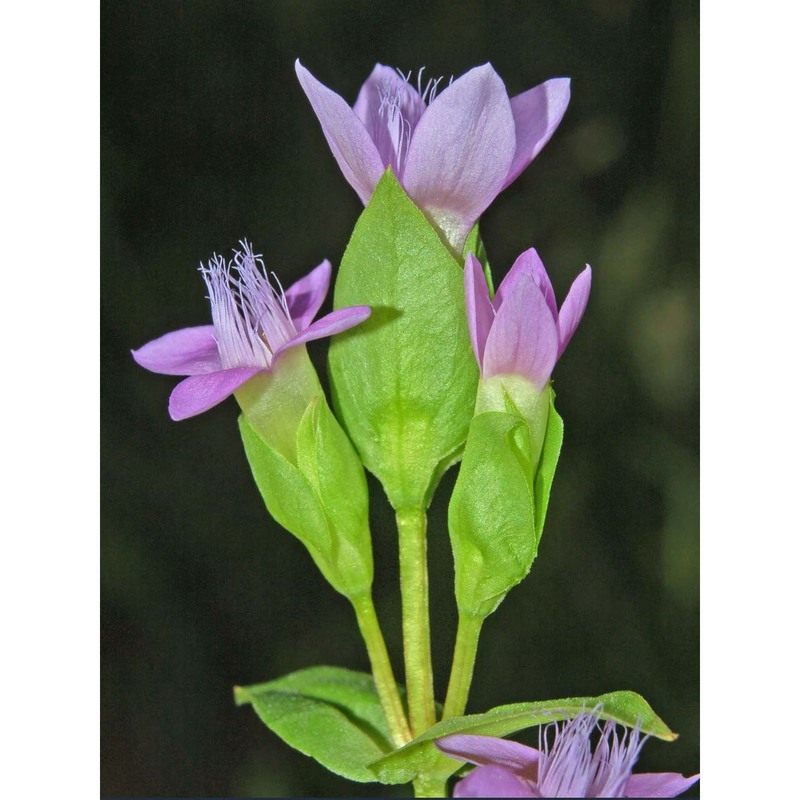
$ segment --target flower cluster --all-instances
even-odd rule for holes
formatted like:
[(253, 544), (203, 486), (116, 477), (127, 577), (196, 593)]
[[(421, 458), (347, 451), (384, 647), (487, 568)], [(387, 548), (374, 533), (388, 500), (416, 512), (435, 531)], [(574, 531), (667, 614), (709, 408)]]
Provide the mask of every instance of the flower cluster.
[[(575, 278), (560, 308), (545, 266), (533, 247), (521, 253), (494, 294), (476, 225), (482, 213), (540, 152), (562, 120), (570, 98), (570, 80), (557, 77), (512, 98), (489, 63), (447, 83), (417, 80), (377, 63), (352, 107), (296, 61), (296, 73), (344, 176), (367, 207), (354, 231), (339, 272), (334, 311), (315, 320), (331, 286), (332, 266), (327, 259), (286, 290), (244, 239), (230, 260), (215, 255), (199, 269), (208, 291), (212, 323), (169, 332), (132, 352), (136, 363), (154, 372), (183, 377), (169, 396), (169, 416), (178, 421), (200, 414), (234, 395), (243, 412), (238, 423), (252, 473), (270, 514), (303, 543), (328, 582), (351, 602), (370, 659), (372, 677), (328, 667), (307, 670), (236, 693), (250, 703), (257, 694), (260, 717), (289, 743), (339, 774), (361, 781), (413, 775), (417, 796), (444, 796), (453, 763), (435, 751), (433, 728), (441, 717), (447, 731), (470, 729), (464, 717), (482, 622), (529, 572), (537, 553), (563, 437), (563, 422), (555, 408), (551, 374), (585, 314), (593, 279), (589, 265)], [(559, 720), (541, 728), (537, 749), (499, 738), (454, 733), (435, 742), (444, 755), (476, 766), (455, 788), (456, 797), (673, 797), (692, 787), (700, 776), (632, 772), (648, 735), (673, 736), (644, 700), (630, 691), (570, 700), (571, 708), (593, 710), (562, 721), (564, 701), (536, 701), (537, 714), (552, 713)], [(431, 659), (425, 513), (445, 469), (461, 460), (448, 511), (459, 621), (447, 698), (442, 706), (436, 703)], [(398, 688), (372, 599), (373, 551), (365, 467), (380, 481), (397, 514), (406, 683), (405, 700)], [(335, 414), (304, 347), (308, 342), (344, 332), (372, 317), (366, 325), (333, 343), (329, 364)], [(649, 720), (621, 730), (612, 719)], [(280, 695), (278, 714), (270, 710), (272, 690)], [(350, 719), (370, 721), (370, 736)]]

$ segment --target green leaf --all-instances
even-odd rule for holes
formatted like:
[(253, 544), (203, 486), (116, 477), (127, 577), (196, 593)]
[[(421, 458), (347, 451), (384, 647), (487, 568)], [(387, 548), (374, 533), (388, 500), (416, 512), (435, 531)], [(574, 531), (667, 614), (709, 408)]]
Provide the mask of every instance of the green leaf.
[(314, 667), (299, 671), (270, 682), (246, 687), (235, 687), (234, 695), (237, 705), (251, 704), (261, 720), (288, 745), (313, 758), (329, 770), (347, 779), (359, 782), (375, 782), (377, 778), (367, 765), (391, 752), (393, 746), (371, 675), (334, 667)]
[(450, 503), (448, 520), (455, 565), (455, 592), (460, 613), (482, 618), (493, 612), (511, 588), (516, 585), (528, 574), (537, 552), (539, 540), (534, 523), (535, 515), (529, 429), (524, 417), (514, 413), (488, 412), (473, 417), (463, 460)]
[[(432, 740), (453, 734), (473, 734), (500, 737), (538, 725), (574, 717), (584, 712), (601, 707), (597, 713), (598, 718), (612, 720), (632, 728), (638, 722), (641, 732), (672, 742), (677, 737), (655, 713), (646, 701), (639, 694), (629, 691), (618, 691), (594, 697), (583, 697), (505, 705), (481, 714), (452, 718), (438, 723), (408, 744), (370, 765), (382, 783), (402, 783), (413, 781), (418, 774), (430, 768), (431, 760), (438, 753)], [(464, 764), (450, 758), (449, 775), (457, 771)]]
[(535, 517), (536, 537), (540, 540), (542, 536), (551, 489), (563, 441), (564, 424), (562, 419), (555, 409), (554, 405), (555, 393), (551, 386), (548, 419), (542, 451), (536, 475), (534, 481), (534, 492), (536, 500)]
[(394, 508), (417, 507), (428, 503), (440, 476), (446, 467), (459, 459), (474, 407), (478, 370), (469, 339), (464, 300), (463, 271), (434, 230), (387, 169), (358, 222), (342, 260), (336, 284), (334, 308), (366, 303), (373, 309), (369, 320), (335, 338), (328, 353), (335, 408), (366, 467), (380, 479)]

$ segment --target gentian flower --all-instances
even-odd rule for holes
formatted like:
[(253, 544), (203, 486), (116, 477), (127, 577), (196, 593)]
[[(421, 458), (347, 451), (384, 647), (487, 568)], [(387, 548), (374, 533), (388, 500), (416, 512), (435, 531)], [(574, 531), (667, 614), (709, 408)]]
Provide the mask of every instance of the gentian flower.
[(241, 241), (242, 251), (234, 251), (234, 258), (229, 262), (216, 255), (200, 270), (208, 288), (213, 324), (186, 328), (169, 333), (132, 352), (137, 363), (155, 373), (188, 376), (175, 387), (169, 400), (169, 413), (173, 420), (181, 420), (201, 413), (217, 405), (257, 375), (271, 373), (280, 368), (282, 354), (309, 341), (333, 335), (357, 325), (369, 316), (370, 308), (364, 305), (343, 308), (312, 322), (327, 294), (331, 276), (331, 263), (326, 260), (284, 292), (270, 281), (261, 258), (246, 241)]
[[(479, 766), (455, 786), (454, 797), (598, 798), (603, 797), (659, 798), (674, 797), (692, 787), (701, 776), (684, 777), (678, 773), (631, 773), (646, 738), (641, 736), (638, 727), (623, 730), (619, 735), (615, 723), (608, 721), (601, 727), (594, 712), (583, 714), (567, 722), (557, 722), (540, 729), (538, 749), (499, 738), (470, 735), (452, 735), (436, 741), (437, 748), (450, 757)], [(599, 729), (599, 739), (593, 748), (591, 737)]]
[(477, 258), (470, 252), (465, 265), (465, 299), (472, 345), (483, 379), (512, 374), (522, 376), (540, 391), (547, 385), (554, 367), (575, 332), (587, 305), (591, 282), (591, 269), (588, 265), (573, 283), (559, 311), (552, 286), (544, 266), (535, 249), (531, 248), (520, 255), (491, 300), (483, 268)]
[(455, 253), (460, 254), (470, 229), (501, 190), (515, 180), (548, 141), (564, 116), (570, 95), (569, 78), (552, 79), (510, 99), (504, 84), (490, 64), (474, 68), (436, 94), (439, 81), (429, 81), (424, 89), (419, 78), (417, 89), (392, 68), (377, 64), (351, 109), (345, 100), (318, 81), (298, 60), (295, 72), (323, 128), (323, 132), (346, 179), (366, 205), (386, 167), (390, 167), (407, 193), (441, 232)]
[(545, 391), (555, 365), (575, 332), (587, 305), (591, 282), (591, 268), (587, 265), (573, 283), (560, 309), (556, 305), (555, 295), (544, 265), (532, 247), (520, 255), (491, 299), (482, 265), (472, 253), (468, 254), (465, 265), (465, 302), (472, 346), (481, 374), (476, 401), (475, 414), (490, 411), (507, 411), (509, 398), (528, 420), (531, 429), (533, 453), (538, 454), (545, 433), (549, 403), (549, 393)]

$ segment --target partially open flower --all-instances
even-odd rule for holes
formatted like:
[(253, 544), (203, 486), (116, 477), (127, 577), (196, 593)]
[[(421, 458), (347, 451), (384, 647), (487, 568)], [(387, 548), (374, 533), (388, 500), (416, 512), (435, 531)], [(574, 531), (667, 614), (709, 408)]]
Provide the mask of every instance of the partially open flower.
[(327, 294), (331, 276), (331, 263), (326, 260), (284, 292), (270, 281), (261, 256), (254, 253), (250, 245), (243, 240), (241, 251), (235, 251), (231, 262), (215, 255), (208, 264), (200, 268), (208, 288), (213, 324), (176, 330), (150, 342), (132, 353), (137, 363), (155, 373), (188, 376), (175, 387), (169, 400), (169, 414), (176, 421), (200, 414), (218, 404), (260, 373), (270, 373), (279, 367), (280, 356), (289, 350), (312, 340), (329, 336), (357, 325), (370, 315), (369, 306), (357, 306), (341, 309), (312, 322)]
[[(607, 721), (601, 726), (594, 712), (582, 714), (568, 722), (556, 722), (540, 729), (538, 749), (499, 738), (470, 735), (452, 735), (436, 741), (437, 748), (449, 756), (478, 766), (455, 786), (454, 797), (597, 798), (601, 797), (664, 798), (677, 796), (695, 784), (700, 775), (685, 777), (677, 773), (631, 773), (647, 737), (641, 737), (639, 728), (623, 729), (621, 735), (615, 722)], [(592, 736), (596, 731), (599, 737), (593, 746)]]
[(481, 374), (474, 412), (509, 411), (509, 401), (527, 418), (531, 429), (533, 458), (537, 458), (542, 444), (548, 417), (549, 393), (545, 391), (556, 363), (572, 337), (585, 311), (591, 286), (591, 268), (587, 265), (574, 281), (560, 309), (556, 305), (555, 294), (544, 266), (535, 249), (531, 248), (520, 254), (492, 299), (482, 265), (472, 253), (467, 256), (464, 273), (466, 310), (473, 349)]
[(510, 99), (504, 84), (490, 64), (477, 67), (437, 92), (439, 80), (414, 88), (407, 79), (389, 67), (378, 64), (364, 84), (352, 109), (344, 99), (318, 81), (298, 60), (295, 71), (323, 128), (323, 132), (344, 175), (366, 205), (386, 167), (390, 167), (407, 193), (441, 232), (453, 250), (460, 255), (469, 230), (502, 189), (518, 177), (548, 141), (564, 116), (570, 95), (569, 78), (552, 79)]
[(544, 266), (536, 251), (531, 248), (520, 255), (501, 284), (495, 296), (491, 299), (482, 266), (474, 255), (469, 253), (465, 267), (465, 297), (472, 345), (483, 379), (504, 375), (519, 375), (541, 390), (547, 385), (554, 367), (573, 335), (587, 305), (591, 282), (591, 269), (588, 265), (575, 280), (559, 311), (557, 307), (553, 288)]

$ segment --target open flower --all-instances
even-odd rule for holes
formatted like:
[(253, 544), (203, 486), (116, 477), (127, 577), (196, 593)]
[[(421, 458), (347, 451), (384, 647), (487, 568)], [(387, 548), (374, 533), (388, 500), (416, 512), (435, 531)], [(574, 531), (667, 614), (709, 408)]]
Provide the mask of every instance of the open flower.
[(323, 132), (344, 175), (366, 205), (382, 174), (389, 165), (406, 192), (443, 234), (455, 252), (460, 253), (470, 229), (500, 191), (514, 181), (548, 141), (564, 115), (570, 96), (569, 79), (557, 77), (510, 99), (502, 81), (490, 64), (476, 67), (437, 93), (438, 80), (415, 88), (394, 69), (378, 64), (362, 87), (353, 109), (344, 99), (318, 81), (298, 60), (295, 72), (323, 128)]
[(547, 385), (554, 367), (573, 335), (585, 311), (591, 286), (591, 268), (587, 265), (573, 283), (560, 309), (556, 305), (555, 295), (545, 268), (535, 249), (531, 248), (519, 256), (491, 300), (482, 265), (472, 253), (468, 255), (465, 266), (465, 299), (472, 346), (484, 381), (496, 376), (515, 375), (523, 377), (540, 392)]
[(331, 276), (331, 263), (326, 260), (284, 292), (271, 283), (261, 258), (246, 241), (241, 241), (242, 251), (234, 251), (234, 259), (228, 262), (216, 255), (200, 269), (208, 288), (213, 324), (176, 330), (150, 342), (132, 353), (137, 363), (154, 372), (188, 377), (175, 387), (169, 400), (169, 414), (176, 421), (200, 414), (218, 404), (259, 373), (269, 373), (275, 369), (281, 354), (308, 341), (333, 335), (357, 325), (371, 314), (368, 306), (355, 306), (338, 310), (312, 323), (327, 293)]
[[(638, 727), (617, 732), (617, 725), (609, 720), (601, 727), (594, 712), (583, 714), (567, 722), (556, 722), (540, 729), (538, 749), (499, 738), (470, 735), (453, 735), (436, 740), (437, 747), (449, 757), (479, 765), (455, 786), (454, 797), (479, 797), (588, 798), (611, 797), (652, 798), (676, 797), (697, 782), (699, 775), (687, 778), (677, 773), (631, 773), (646, 738), (642, 738)], [(591, 738), (596, 729), (600, 732), (597, 743), (593, 748)]]

